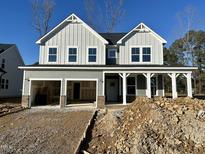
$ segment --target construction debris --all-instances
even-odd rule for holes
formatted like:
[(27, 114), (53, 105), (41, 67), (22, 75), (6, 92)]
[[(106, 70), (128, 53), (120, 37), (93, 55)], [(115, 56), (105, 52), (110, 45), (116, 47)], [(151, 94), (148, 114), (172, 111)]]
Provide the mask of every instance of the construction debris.
[(99, 113), (92, 134), (92, 139), (89, 143), (89, 148), (85, 150), (89, 153), (113, 153), (111, 154), (120, 153), (142, 153), (146, 154), (151, 153), (173, 153), (177, 154), (184, 153), (205, 153), (205, 101), (196, 99), (184, 98), (173, 99), (163, 98), (158, 98), (150, 99), (142, 97), (137, 99), (136, 101), (124, 109), (118, 110), (110, 110)]

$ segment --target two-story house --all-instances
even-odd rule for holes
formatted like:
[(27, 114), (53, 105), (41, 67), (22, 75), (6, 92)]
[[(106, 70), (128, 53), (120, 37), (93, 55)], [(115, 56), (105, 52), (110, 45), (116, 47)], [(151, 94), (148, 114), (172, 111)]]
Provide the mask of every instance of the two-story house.
[(74, 104), (82, 104), (91, 103), (97, 107), (101, 108), (108, 104), (115, 103), (120, 103), (126, 105), (126, 103), (131, 102), (139, 96), (146, 96), (150, 98), (153, 96), (164, 96), (164, 76), (169, 76), (172, 83), (172, 92), (173, 98), (177, 97), (176, 79), (179, 74), (183, 74), (187, 80), (187, 95), (192, 98), (192, 87), (191, 74), (195, 67), (175, 67), (163, 65), (163, 47), (166, 43), (166, 41), (143, 23), (141, 23), (127, 33), (98, 33), (78, 17), (73, 13), (36, 42), (40, 47), (39, 62), (33, 65), (21, 67), (24, 71), (22, 102), (22, 106), (27, 107), (42, 105), (58, 105), (62, 107), (68, 106)]
[(23, 66), (24, 64), (23, 60), (16, 45), (14, 44), (0, 44), (0, 70), (3, 70), (4, 72), (4, 73), (0, 75), (0, 97), (21, 97), (22, 93), (22, 85), (23, 75), (23, 71), (18, 69), (19, 66)]

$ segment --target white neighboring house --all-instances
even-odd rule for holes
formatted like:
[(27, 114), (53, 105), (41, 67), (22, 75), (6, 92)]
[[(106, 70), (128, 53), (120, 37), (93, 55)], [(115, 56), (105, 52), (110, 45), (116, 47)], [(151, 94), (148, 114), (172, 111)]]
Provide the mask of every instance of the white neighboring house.
[(141, 96), (146, 96), (150, 98), (154, 96), (165, 96), (164, 87), (164, 78), (167, 77), (172, 81), (172, 96), (174, 99), (178, 97), (177, 90), (177, 77), (182, 74), (187, 82), (187, 96), (192, 97), (192, 84), (191, 75), (193, 70), (197, 69), (197, 67), (180, 67), (164, 65), (163, 50), (163, 46), (168, 42), (143, 23), (138, 24), (135, 28), (126, 33), (98, 33), (78, 17), (74, 14), (72, 14), (36, 42), (40, 46), (39, 55), (39, 62), (33, 65), (29, 65), (20, 67), (24, 72), (22, 99), (22, 106), (26, 107), (30, 107), (42, 105), (57, 105), (61, 107), (70, 106), (74, 104), (92, 104), (99, 108), (115, 103), (126, 105)]
[(24, 65), (23, 59), (22, 58), (16, 45), (14, 44), (0, 44), (0, 68), (3, 72), (1, 76), (0, 92), (0, 97), (20, 97), (22, 92), (22, 85), (23, 75), (23, 71), (18, 69), (18, 67)]

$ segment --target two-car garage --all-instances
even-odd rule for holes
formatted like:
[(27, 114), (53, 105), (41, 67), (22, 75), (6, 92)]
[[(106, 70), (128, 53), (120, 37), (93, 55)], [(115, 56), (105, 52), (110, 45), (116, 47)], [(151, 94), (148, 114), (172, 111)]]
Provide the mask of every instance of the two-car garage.
[(41, 79), (43, 80), (31, 80), (30, 86), (31, 92), (31, 107), (38, 106), (59, 106), (60, 104), (60, 96), (64, 94), (65, 97), (66, 95), (66, 104), (64, 105), (86, 104), (95, 104), (97, 99), (97, 80), (90, 80), (80, 79), (76, 80), (66, 79), (64, 84), (62, 81), (64, 80), (45, 80)]

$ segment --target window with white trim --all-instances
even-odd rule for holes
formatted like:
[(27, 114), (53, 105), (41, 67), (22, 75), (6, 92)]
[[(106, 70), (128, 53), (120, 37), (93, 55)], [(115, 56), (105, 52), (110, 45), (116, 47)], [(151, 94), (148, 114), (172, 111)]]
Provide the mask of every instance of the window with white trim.
[(96, 60), (97, 48), (88, 48), (88, 62), (96, 62)]
[(149, 47), (143, 47), (142, 50), (143, 51), (142, 60), (144, 62), (150, 62), (151, 60), (151, 48)]
[(135, 95), (136, 91), (135, 88), (136, 90), (135, 85), (135, 77), (128, 77), (127, 80), (127, 94), (130, 95)]
[(109, 49), (108, 52), (108, 58), (115, 59), (116, 59), (116, 49)]
[(56, 62), (57, 60), (57, 48), (52, 48), (54, 47), (50, 48), (49, 47), (49, 51), (48, 55), (49, 53), (48, 58), (48, 62)]
[(77, 48), (72, 48), (74, 47), (67, 49), (69, 50), (68, 53), (69, 51), (68, 56), (68, 61), (71, 62), (76, 62), (77, 60)]
[(131, 48), (131, 61), (134, 62), (139, 62), (140, 60), (140, 48), (138, 47), (135, 47)]

